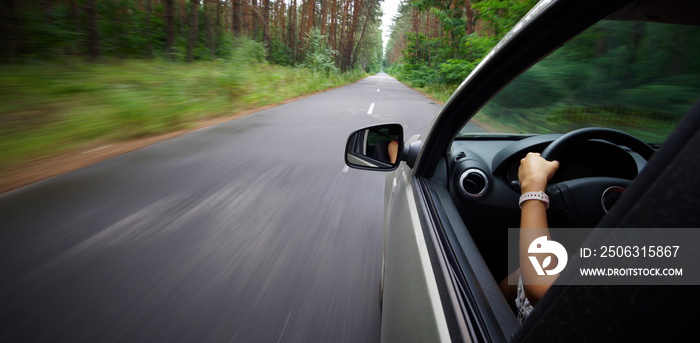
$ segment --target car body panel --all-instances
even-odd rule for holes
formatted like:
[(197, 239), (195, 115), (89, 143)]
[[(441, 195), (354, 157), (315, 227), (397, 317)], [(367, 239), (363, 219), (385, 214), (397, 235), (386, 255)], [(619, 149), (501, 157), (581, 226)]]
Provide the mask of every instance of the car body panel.
[[(390, 174), (392, 187), (390, 191), (391, 204), (387, 209), (387, 224), (385, 234), (384, 272), (383, 283), (384, 294), (382, 309), (382, 342), (442, 342), (449, 341), (449, 335), (443, 308), (434, 275), (434, 271), (424, 234), (411, 180), (413, 178), (411, 169), (403, 163), (394, 173)], [(405, 330), (408, 325), (412, 330)]]

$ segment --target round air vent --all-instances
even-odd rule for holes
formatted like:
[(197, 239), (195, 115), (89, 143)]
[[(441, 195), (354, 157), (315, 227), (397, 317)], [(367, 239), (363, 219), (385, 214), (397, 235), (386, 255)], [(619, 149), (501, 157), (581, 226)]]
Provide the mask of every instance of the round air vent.
[(480, 197), (484, 195), (488, 187), (488, 180), (484, 172), (478, 169), (473, 169), (473, 168), (465, 171), (461, 174), (459, 182), (459, 186), (460, 190), (464, 195), (469, 197), (476, 198)]

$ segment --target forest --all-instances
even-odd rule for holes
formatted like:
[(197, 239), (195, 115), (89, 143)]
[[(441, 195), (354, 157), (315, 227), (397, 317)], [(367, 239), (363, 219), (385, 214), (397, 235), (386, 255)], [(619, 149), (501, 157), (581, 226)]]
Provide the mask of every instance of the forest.
[(496, 44), (537, 2), (537, 0), (415, 0), (404, 1), (400, 4), (386, 49), (386, 62), (390, 74), (412, 86), (422, 88), (444, 102), (458, 85)]
[(129, 58), (159, 58), (176, 61), (213, 60), (219, 58), (229, 58), (242, 39), (251, 40), (259, 44), (269, 62), (281, 65), (303, 65), (318, 69), (346, 71), (356, 68), (368, 71), (377, 69), (381, 62), (380, 0), (132, 0), (39, 0), (29, 1), (7, 0), (0, 5), (2, 31), (0, 55), (5, 62), (28, 57), (46, 57), (60, 55), (83, 56), (94, 60), (104, 57)]

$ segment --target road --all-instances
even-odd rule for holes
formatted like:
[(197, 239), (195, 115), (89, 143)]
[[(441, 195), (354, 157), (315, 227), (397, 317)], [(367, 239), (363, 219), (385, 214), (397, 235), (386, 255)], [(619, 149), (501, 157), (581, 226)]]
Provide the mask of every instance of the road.
[(378, 293), (382, 247), (383, 173), (349, 170), (343, 164), (344, 141), (352, 130), (384, 121), (404, 123), (407, 138), (424, 130), (441, 107), (383, 73), (352, 84), (176, 138), (2, 195), (0, 201), (0, 342), (373, 342), (379, 339), (380, 315)]

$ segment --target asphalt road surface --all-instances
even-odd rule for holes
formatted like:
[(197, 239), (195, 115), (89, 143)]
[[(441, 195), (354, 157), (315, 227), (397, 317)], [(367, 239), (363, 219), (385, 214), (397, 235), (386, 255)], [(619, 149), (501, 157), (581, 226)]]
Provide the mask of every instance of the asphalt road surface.
[(372, 342), (379, 341), (380, 315), (378, 291), (382, 248), (383, 173), (347, 169), (342, 161), (346, 137), (359, 127), (386, 122), (403, 123), (407, 138), (424, 130), (441, 107), (383, 73), (359, 82), (195, 132), (0, 196), (0, 342)]

